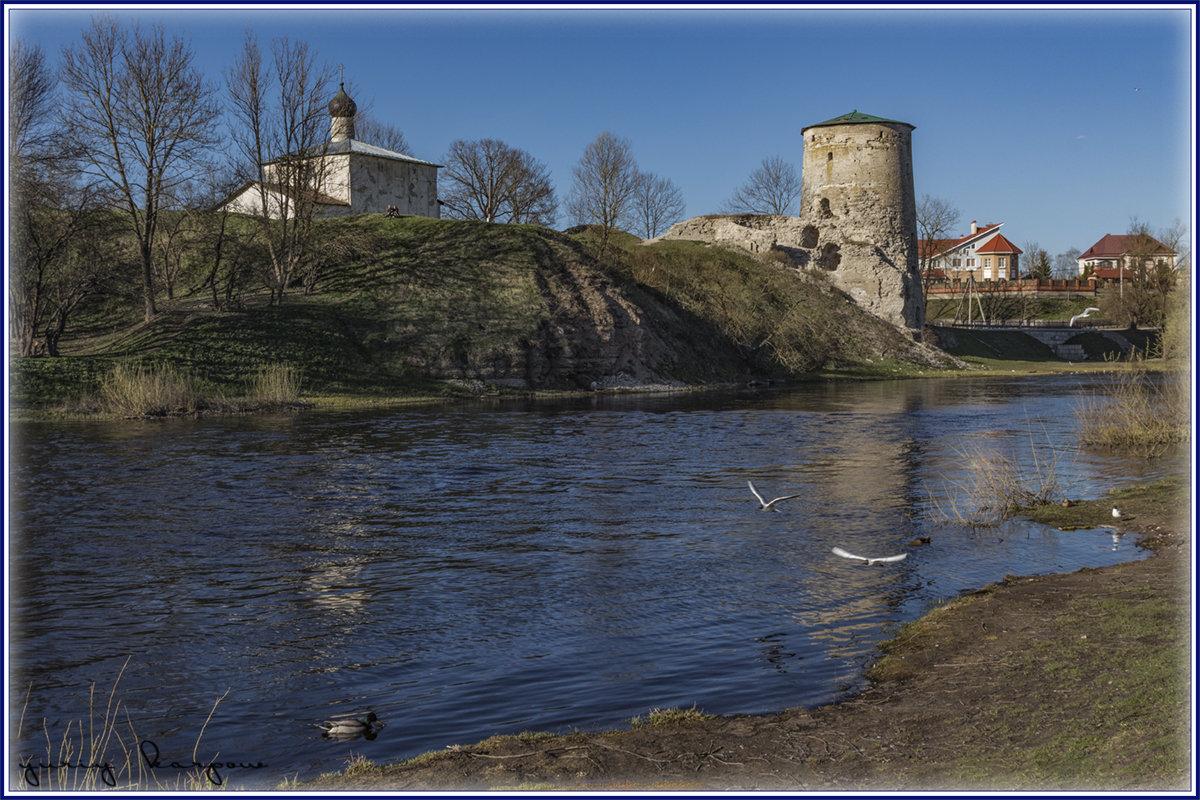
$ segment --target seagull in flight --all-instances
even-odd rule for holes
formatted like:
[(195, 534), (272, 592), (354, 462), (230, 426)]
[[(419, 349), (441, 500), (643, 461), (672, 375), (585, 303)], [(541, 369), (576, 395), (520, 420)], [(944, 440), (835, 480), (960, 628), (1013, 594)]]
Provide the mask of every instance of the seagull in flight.
[(1069, 327), (1073, 327), (1076, 320), (1088, 317), (1091, 313), (1100, 311), (1099, 308), (1090, 307), (1085, 309), (1083, 313), (1073, 316), (1070, 320)]
[(861, 561), (868, 565), (872, 565), (878, 563), (897, 562), (907, 558), (907, 553), (891, 556), (870, 558), (852, 554), (838, 547), (833, 547), (832, 552), (836, 555), (849, 559)]
[(791, 495), (778, 497), (768, 502), (763, 498), (755, 488), (752, 482), (748, 481), (749, 488), (758, 500), (762, 510), (775, 510), (774, 505), (784, 500), (800, 497), (800, 495)]

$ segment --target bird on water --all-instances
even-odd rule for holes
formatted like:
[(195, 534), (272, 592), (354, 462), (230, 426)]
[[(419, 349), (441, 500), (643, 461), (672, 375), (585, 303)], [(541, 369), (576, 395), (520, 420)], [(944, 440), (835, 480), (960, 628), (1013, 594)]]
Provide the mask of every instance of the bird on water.
[(384, 724), (373, 711), (361, 718), (346, 717), (317, 723), (317, 727), (321, 728), (327, 736), (337, 738), (350, 738), (360, 736), (370, 736), (378, 732), (378, 729), (384, 727)]
[(836, 555), (846, 558), (863, 562), (868, 565), (901, 561), (907, 557), (907, 553), (903, 553), (898, 555), (883, 557), (864, 557), (850, 553), (839, 547), (833, 547), (832, 552)]
[(782, 501), (795, 498), (801, 495), (791, 495), (778, 497), (768, 502), (763, 498), (755, 488), (752, 482), (748, 481), (749, 488), (759, 502), (761, 510), (775, 510), (774, 505)]

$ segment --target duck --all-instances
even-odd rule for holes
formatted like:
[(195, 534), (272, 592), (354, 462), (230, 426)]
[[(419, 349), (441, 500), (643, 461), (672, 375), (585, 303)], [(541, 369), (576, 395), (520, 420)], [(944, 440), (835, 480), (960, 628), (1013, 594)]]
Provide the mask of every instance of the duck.
[(385, 725), (373, 711), (360, 718), (346, 717), (317, 723), (317, 727), (325, 731), (326, 735), (336, 737), (353, 737), (363, 735), (372, 735)]

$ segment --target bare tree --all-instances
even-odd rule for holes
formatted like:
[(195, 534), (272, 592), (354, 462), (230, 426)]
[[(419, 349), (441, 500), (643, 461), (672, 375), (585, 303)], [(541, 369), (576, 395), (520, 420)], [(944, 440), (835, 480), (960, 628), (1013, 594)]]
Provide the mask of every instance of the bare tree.
[(409, 154), (409, 146), (402, 131), (392, 124), (382, 122), (366, 113), (360, 108), (354, 119), (355, 137), (360, 141), (400, 153)]
[(510, 215), (510, 222), (517, 223), (533, 224), (549, 227), (554, 226), (557, 216), (558, 203), (548, 167), (524, 150), (518, 150), (518, 164), (516, 170), (517, 179), (512, 182), (506, 198)]
[(587, 148), (574, 170), (574, 185), (568, 203), (568, 210), (578, 224), (599, 226), (600, 238), (598, 257), (603, 258), (612, 230), (628, 221), (639, 182), (640, 171), (634, 158), (630, 141), (616, 136), (605, 130)]
[(56, 83), (41, 49), (17, 40), (10, 56), (9, 111), (10, 129), (9, 246), (9, 331), (21, 357), (37, 355), (43, 343), (52, 356), (72, 311), (100, 287), (96, 261), (81, 258), (80, 244), (89, 234), (89, 226), (94, 225), (95, 188), (78, 179), (76, 147), (62, 131), (53, 112), (58, 101)]
[(641, 173), (639, 178), (633, 204), (633, 211), (636, 218), (636, 231), (645, 239), (651, 239), (664, 232), (683, 218), (686, 207), (679, 189), (670, 179), (662, 178), (650, 173)]
[(777, 155), (763, 158), (761, 165), (752, 172), (747, 182), (737, 189), (727, 203), (726, 208), (731, 213), (768, 214), (773, 215), (792, 215), (796, 201), (801, 195), (801, 179), (793, 165)]
[(1022, 248), (1027, 266), (1023, 271), (1039, 279), (1048, 280), (1053, 277), (1053, 269), (1050, 257), (1047, 251), (1035, 242), (1026, 242)]
[(916, 218), (918, 233), (918, 260), (922, 283), (923, 303), (927, 304), (930, 287), (933, 281), (933, 266), (937, 259), (948, 247), (953, 236), (953, 232), (959, 221), (959, 211), (946, 200), (925, 194), (917, 205)]
[(194, 55), (188, 44), (178, 36), (168, 41), (160, 24), (145, 30), (139, 25), (127, 33), (113, 17), (94, 18), (78, 45), (63, 48), (62, 77), (68, 92), (62, 110), (62, 126), (71, 131), (83, 147), (85, 168), (112, 188), (136, 238), (140, 258), (145, 319), (150, 320), (157, 312), (152, 268), (161, 207), (198, 170), (202, 156), (215, 141), (214, 126), (219, 110), (212, 100), (213, 91), (194, 64)]
[(289, 285), (313, 251), (315, 207), (325, 180), (325, 155), (329, 140), (327, 102), (334, 71), (329, 67), (317, 65), (316, 54), (307, 43), (278, 39), (271, 44), (271, 65), (265, 63), (255, 35), (248, 31), (241, 52), (225, 76), (236, 126), (233, 135), (241, 170), (255, 177), (260, 213), (256, 215), (271, 260), (268, 281), (274, 303), (280, 303)]
[(474, 141), (456, 140), (445, 157), (446, 166), (440, 184), (441, 198), (449, 216), (453, 218), (500, 222), (551, 224), (556, 213), (556, 203), (547, 168), (528, 153), (495, 139), (483, 139)]
[(1054, 259), (1054, 266), (1053, 271), (1054, 277), (1062, 279), (1069, 279), (1079, 277), (1078, 265), (1078, 259), (1081, 252), (1078, 248), (1071, 248), (1064, 252), (1056, 255)]

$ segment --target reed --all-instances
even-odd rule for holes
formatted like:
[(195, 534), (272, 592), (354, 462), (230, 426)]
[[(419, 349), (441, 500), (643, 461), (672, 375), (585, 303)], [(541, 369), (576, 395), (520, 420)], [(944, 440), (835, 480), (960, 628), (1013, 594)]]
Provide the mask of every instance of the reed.
[(301, 386), (301, 374), (297, 368), (284, 364), (269, 364), (258, 369), (251, 379), (248, 399), (253, 402), (268, 405), (290, 405), (299, 402)]
[(1187, 443), (1191, 435), (1191, 377), (1181, 369), (1170, 370), (1157, 375), (1151, 374), (1146, 356), (1135, 352), (1128, 361), (1126, 370), (1114, 374), (1108, 384), (1081, 402), (1076, 412), (1081, 442), (1088, 446), (1108, 448), (1147, 458), (1162, 456)]
[(1064, 452), (1049, 445), (1049, 436), (1043, 432), (1040, 440), (1030, 424), (1027, 457), (1022, 457), (1021, 446), (975, 443), (956, 448), (960, 469), (951, 477), (942, 478), (945, 489), (940, 498), (930, 493), (931, 503), (942, 519), (970, 526), (994, 524), (1029, 508), (1060, 502), (1066, 495), (1067, 487), (1060, 468)]
[(101, 381), (99, 394), (101, 404), (107, 413), (129, 418), (164, 416), (195, 412), (200, 403), (194, 380), (188, 375), (166, 365), (149, 366), (134, 364), (117, 364)]
[(17, 789), (62, 792), (197, 790), (215, 788), (198, 756), (200, 743), (206, 728), (224, 695), (215, 702), (196, 740), (193, 750), (193, 769), (171, 771), (174, 782), (161, 782), (139, 748), (139, 739), (128, 711), (117, 695), (117, 688), (130, 662), (127, 658), (109, 691), (101, 714), (99, 709), (95, 683), (91, 684), (87, 720), (69, 720), (61, 734), (52, 736), (48, 720), (42, 718), (40, 753), (35, 753), (33, 740), (22, 741), (32, 686), (28, 690), (13, 743), (18, 767)]

